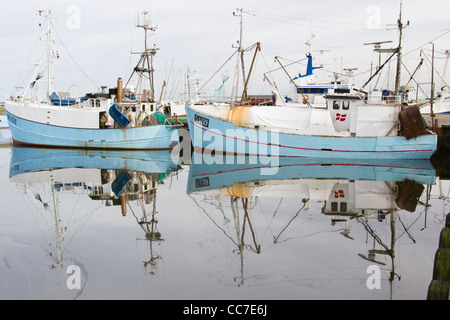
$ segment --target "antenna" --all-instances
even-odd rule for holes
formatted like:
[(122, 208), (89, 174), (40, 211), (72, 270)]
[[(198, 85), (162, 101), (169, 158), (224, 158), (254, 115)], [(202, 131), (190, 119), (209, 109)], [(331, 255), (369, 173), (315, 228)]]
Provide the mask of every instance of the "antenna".
[(375, 49), (379, 49), (381, 48), (381, 44), (388, 43), (392, 43), (392, 41), (380, 41), (378, 42), (364, 43), (364, 45), (374, 45)]
[(392, 49), (381, 49), (381, 45), (387, 43), (392, 43), (392, 41), (380, 41), (378, 42), (364, 43), (364, 45), (373, 45), (374, 47), (374, 51), (377, 52), (378, 52), (379, 56), (378, 70), (380, 68), (381, 64), (381, 53), (385, 53), (392, 52)]

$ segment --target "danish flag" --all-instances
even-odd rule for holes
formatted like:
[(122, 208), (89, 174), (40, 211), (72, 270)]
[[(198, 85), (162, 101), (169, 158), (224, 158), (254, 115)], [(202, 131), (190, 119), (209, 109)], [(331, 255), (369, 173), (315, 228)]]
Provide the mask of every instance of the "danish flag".
[(344, 114), (336, 113), (336, 116), (335, 121), (340, 121), (342, 122), (346, 120), (346, 114)]
[(334, 191), (334, 193), (335, 199), (340, 198), (345, 198), (344, 191), (342, 190), (337, 190), (339, 191)]

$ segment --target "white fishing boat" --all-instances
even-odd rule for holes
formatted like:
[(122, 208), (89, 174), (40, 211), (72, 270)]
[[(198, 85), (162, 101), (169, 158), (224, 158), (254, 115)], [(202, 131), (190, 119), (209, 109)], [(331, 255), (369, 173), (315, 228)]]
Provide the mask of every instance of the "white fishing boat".
[[(433, 102), (433, 113), (435, 114), (439, 114), (450, 113), (450, 93), (447, 87), (443, 87), (441, 91), (437, 95)], [(424, 102), (420, 103), (420, 110), (422, 114), (426, 115), (430, 115), (431, 113), (431, 101), (429, 100)]]
[[(286, 103), (284, 98), (277, 100), (282, 102), (271, 105), (252, 105), (247, 103), (247, 92), (248, 74), (240, 102), (232, 101), (231, 105), (223, 104), (213, 104), (203, 105), (191, 104), (186, 107), (187, 119), (194, 148), (210, 152), (253, 155), (268, 155), (325, 158), (364, 158), (387, 159), (429, 159), (437, 149), (437, 135), (425, 128), (418, 108), (405, 106), (400, 100), (399, 87), (396, 80), (396, 99), (384, 99), (381, 91), (366, 92), (361, 90), (343, 90), (337, 87), (329, 88), (324, 96), (324, 103), (310, 103), (303, 92), (296, 89), (303, 101), (294, 103)], [(401, 60), (401, 41), (395, 51)], [(256, 44), (255, 56), (261, 47)], [(312, 71), (312, 65), (307, 68)]]
[[(39, 15), (45, 18), (47, 25), (46, 35), (47, 47), (47, 66), (42, 65), (45, 55), (40, 61), (29, 84), (23, 92), (17, 92), (6, 101), (5, 105), (9, 126), (15, 144), (36, 145), (42, 146), (111, 149), (170, 149), (178, 142), (178, 134), (177, 130), (182, 124), (172, 122), (156, 103), (153, 82), (153, 58), (158, 48), (147, 48), (147, 34), (155, 29), (144, 16), (144, 23), (136, 25), (145, 30), (145, 48), (137, 65), (124, 87), (121, 77), (117, 81), (117, 87), (107, 90), (104, 86), (101, 93), (88, 94), (82, 97), (74, 98), (67, 93), (56, 94), (53, 90), (53, 61), (56, 57), (56, 53), (51, 36), (51, 11), (39, 11)], [(38, 70), (47, 67), (47, 95), (42, 99), (33, 93), (34, 89), (43, 76)], [(139, 77), (138, 86), (134, 89), (129, 84), (131, 79), (136, 73)]]
[[(354, 90), (357, 90), (352, 82), (352, 76), (353, 70), (347, 70), (347, 74), (345, 75), (334, 72), (332, 81), (322, 82), (318, 81), (314, 70), (318, 69), (322, 69), (322, 66), (313, 66), (313, 58), (310, 47), (310, 51), (306, 55), (307, 64), (306, 65), (306, 70), (304, 74), (299, 74), (291, 79), (293, 84), (291, 92), (290, 92), (282, 96), (278, 90), (274, 90), (273, 94), (274, 98), (274, 104), (278, 106), (300, 106), (308, 104), (320, 105), (324, 106), (326, 104), (325, 95), (330, 92), (339, 93), (349, 93)], [(280, 62), (281, 68), (284, 68), (280, 61), (277, 56), (276, 60)], [(267, 72), (265, 75), (274, 71), (278, 69)]]
[[(445, 80), (447, 71), (448, 62), (450, 58), (450, 50), (445, 51), (445, 62), (442, 74), (435, 68), (435, 56), (434, 43), (430, 42), (432, 45), (432, 53), (429, 59), (424, 51), (425, 50), (420, 50), (420, 61), (411, 77), (404, 87), (402, 88), (404, 99), (408, 104), (413, 104), (417, 105), (424, 116), (430, 116), (434, 114), (441, 114), (450, 113), (450, 91), (448, 85)], [(431, 82), (418, 81), (414, 80), (416, 85), (413, 85), (412, 81), (415, 75), (424, 64), (425, 60), (429, 62), (429, 67), (431, 70)], [(441, 79), (440, 84), (434, 80), (437, 78)], [(441, 60), (444, 57), (440, 57)]]

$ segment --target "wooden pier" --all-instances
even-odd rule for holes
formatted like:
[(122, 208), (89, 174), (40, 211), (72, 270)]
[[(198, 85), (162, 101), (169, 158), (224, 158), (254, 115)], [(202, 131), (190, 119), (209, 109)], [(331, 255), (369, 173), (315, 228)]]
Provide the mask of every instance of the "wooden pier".
[(432, 126), (432, 119), (430, 115), (423, 115), (423, 117), (427, 123), (429, 129), (433, 129), (438, 135), (438, 142), (437, 151), (432, 155), (431, 161), (435, 167), (437, 176), (446, 179), (450, 179), (450, 113), (446, 114), (435, 114), (434, 119), (434, 129)]

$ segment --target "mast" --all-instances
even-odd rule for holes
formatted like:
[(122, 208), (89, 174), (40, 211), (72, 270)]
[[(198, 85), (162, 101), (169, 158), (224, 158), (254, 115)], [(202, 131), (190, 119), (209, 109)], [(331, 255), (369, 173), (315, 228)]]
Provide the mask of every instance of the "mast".
[(242, 45), (243, 41), (243, 9), (237, 9), (237, 11), (241, 13), (240, 14), (233, 12), (234, 17), (235, 16), (240, 17), (240, 37), (238, 43), (237, 51), (240, 55), (240, 62), (237, 58), (235, 73), (235, 83), (232, 91), (231, 98), (231, 108), (232, 110), (236, 102), (234, 99), (238, 100), (237, 99), (237, 94), (239, 82), (238, 77), (239, 79), (239, 64), (241, 64), (242, 70), (243, 83), (245, 84), (246, 82), (245, 72), (244, 61), (244, 50)]
[(64, 234), (63, 228), (61, 226), (61, 221), (59, 207), (59, 200), (57, 191), (55, 194), (54, 180), (52, 178), (51, 183), (51, 188), (53, 201), (53, 205), (55, 212), (55, 223), (56, 245), (56, 257), (57, 261), (56, 265), (52, 265), (52, 267), (58, 267), (56, 266), (62, 267), (61, 248), (61, 244)]
[(47, 11), (43, 10), (38, 10), (38, 15), (41, 16), (45, 16), (47, 31), (46, 31), (47, 53), (47, 62), (48, 66), (47, 83), (47, 99), (50, 99), (49, 98), (53, 92), (53, 53), (54, 55), (53, 41), (51, 37), (51, 32), (50, 27), (52, 15), (51, 14), (51, 10)]
[(435, 46), (433, 42), (432, 45), (432, 65), (431, 84), (431, 99), (430, 104), (431, 118), (432, 130), (435, 131), (435, 122), (434, 105), (435, 86), (434, 79), (434, 52)]
[(235, 16), (240, 17), (240, 30), (239, 47), (238, 51), (240, 52), (241, 64), (242, 69), (243, 83), (246, 83), (245, 69), (244, 62), (244, 57), (243, 40), (243, 11), (242, 7), (240, 10), (238, 7), (237, 11), (241, 13), (240, 14), (236, 14), (234, 11), (233, 14)]
[(127, 82), (126, 87), (135, 73), (139, 74), (139, 78), (137, 87), (142, 84), (143, 89), (143, 84), (142, 82), (143, 78), (147, 78), (149, 83), (149, 94), (143, 96), (143, 99), (148, 100), (151, 102), (155, 101), (154, 81), (153, 74), (154, 71), (153, 66), (153, 60), (156, 53), (159, 48), (154, 47), (148, 48), (147, 40), (149, 31), (154, 32), (156, 29), (156, 27), (151, 26), (150, 22), (147, 16), (149, 12), (147, 11), (142, 12), (144, 17), (142, 23), (139, 22), (139, 16), (136, 27), (143, 28), (144, 30), (144, 51), (140, 53), (141, 57), (138, 63), (134, 69), (130, 77)]
[[(402, 34), (403, 29), (409, 26), (409, 20), (405, 26), (404, 26), (402, 22), (402, 1), (400, 1), (400, 11), (399, 18), (397, 22), (397, 27), (399, 31), (399, 40), (397, 48), (382, 49), (380, 45), (384, 43), (388, 43), (392, 41), (386, 41), (369, 43), (365, 43), (365, 45), (373, 44), (375, 47), (374, 51), (380, 53), (378, 54), (385, 53), (392, 53), (392, 55), (385, 61), (383, 65), (379, 66), (376, 71), (369, 79), (361, 88), (361, 89), (365, 87), (383, 68), (396, 54), (397, 56), (397, 61), (395, 83), (395, 97), (399, 97), (400, 89), (401, 74), (402, 54), (402, 42), (403, 32)], [(379, 63), (380, 61), (380, 55), (379, 57)]]
[(248, 98), (247, 89), (248, 83), (255, 61), (258, 51), (261, 51), (260, 44), (258, 41), (256, 44), (256, 48), (255, 52), (250, 68), (249, 75), (246, 80), (244, 86), (243, 92), (241, 100), (241, 103), (245, 103)]
[(402, 42), (402, 30), (408, 26), (409, 24), (409, 20), (406, 25), (407, 26), (403, 26), (402, 19), (402, 1), (400, 1), (400, 9), (399, 20), (398, 18), (397, 24), (399, 31), (399, 42), (397, 50), (397, 67), (395, 85), (395, 96), (397, 97), (399, 96), (400, 88), (401, 68)]

